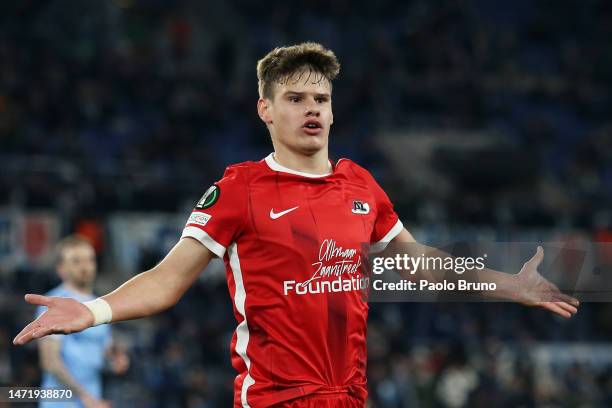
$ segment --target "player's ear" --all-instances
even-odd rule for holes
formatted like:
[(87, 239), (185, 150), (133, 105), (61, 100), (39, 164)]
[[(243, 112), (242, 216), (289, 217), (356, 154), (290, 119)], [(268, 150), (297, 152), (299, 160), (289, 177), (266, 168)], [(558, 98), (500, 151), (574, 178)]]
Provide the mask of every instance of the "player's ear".
[(57, 274), (62, 281), (66, 278), (66, 274), (65, 267), (63, 263), (63, 261), (59, 260), (56, 266), (56, 268)]
[(272, 122), (270, 111), (269, 112), (270, 106), (270, 101), (264, 98), (259, 98), (258, 102), (257, 103), (257, 108), (258, 114), (261, 120), (266, 124), (271, 124)]

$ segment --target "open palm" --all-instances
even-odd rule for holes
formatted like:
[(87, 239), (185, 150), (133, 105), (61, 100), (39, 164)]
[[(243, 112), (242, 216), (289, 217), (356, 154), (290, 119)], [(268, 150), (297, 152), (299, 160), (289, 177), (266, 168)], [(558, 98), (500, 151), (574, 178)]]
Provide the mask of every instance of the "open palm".
[(61, 297), (52, 297), (33, 294), (26, 294), (25, 299), (28, 303), (41, 306), (46, 306), (48, 309), (36, 319), (29, 324), (17, 335), (13, 341), (14, 345), (23, 345), (35, 339), (51, 334), (67, 334), (82, 331), (92, 326), (94, 321), (93, 315), (85, 305), (73, 299)]
[(537, 269), (544, 257), (544, 251), (540, 245), (536, 253), (530, 260), (525, 263), (517, 276), (518, 288), (517, 292), (515, 293), (516, 301), (529, 306), (538, 306), (546, 309), (565, 318), (569, 318), (577, 312), (578, 300), (561, 292), (556, 285), (547, 280), (539, 273)]

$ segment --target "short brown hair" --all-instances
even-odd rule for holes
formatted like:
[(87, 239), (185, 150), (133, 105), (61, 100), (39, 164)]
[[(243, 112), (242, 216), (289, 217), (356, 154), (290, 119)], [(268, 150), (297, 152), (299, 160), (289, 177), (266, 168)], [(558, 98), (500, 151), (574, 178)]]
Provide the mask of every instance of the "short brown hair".
[(68, 236), (67, 236), (59, 241), (56, 246), (57, 262), (61, 263), (63, 259), (63, 253), (66, 249), (81, 246), (88, 246), (93, 247), (89, 239), (81, 235), (77, 234), (73, 234)]
[(257, 64), (257, 72), (259, 92), (260, 97), (273, 99), (273, 84), (283, 78), (287, 78), (298, 70), (303, 67), (307, 67), (320, 74), (331, 83), (332, 80), (336, 78), (340, 70), (340, 65), (336, 56), (333, 51), (325, 48), (320, 44), (312, 42), (306, 42), (296, 45), (284, 47), (278, 47), (269, 52), (266, 56), (259, 60)]

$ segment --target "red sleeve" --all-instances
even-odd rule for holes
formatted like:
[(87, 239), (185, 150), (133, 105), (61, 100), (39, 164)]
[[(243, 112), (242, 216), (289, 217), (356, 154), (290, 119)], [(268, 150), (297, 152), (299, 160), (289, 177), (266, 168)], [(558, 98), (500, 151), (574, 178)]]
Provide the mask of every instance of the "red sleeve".
[(371, 175), (370, 176), (370, 188), (375, 198), (376, 212), (376, 218), (370, 241), (371, 243), (375, 244), (388, 243), (402, 231), (403, 226), (388, 196)]
[(356, 175), (364, 180), (370, 191), (374, 199), (374, 206), (376, 217), (370, 238), (370, 242), (376, 250), (382, 250), (394, 238), (403, 230), (403, 226), (397, 214), (394, 210), (393, 205), (385, 192), (379, 185), (371, 174), (367, 170), (353, 162), (351, 162)]
[(188, 219), (181, 238), (188, 237), (195, 238), (220, 258), (224, 256), (227, 247), (234, 242), (244, 223), (247, 212), (247, 195), (246, 184), (241, 175), (238, 168), (228, 167), (222, 179), (217, 182), (207, 190), (199, 201)]

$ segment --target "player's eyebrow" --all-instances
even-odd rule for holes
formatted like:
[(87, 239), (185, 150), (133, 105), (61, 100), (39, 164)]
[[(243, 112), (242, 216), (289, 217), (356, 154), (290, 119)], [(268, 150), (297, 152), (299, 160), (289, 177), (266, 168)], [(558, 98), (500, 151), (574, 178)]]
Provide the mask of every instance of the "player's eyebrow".
[[(290, 91), (285, 91), (283, 95), (286, 96), (303, 96), (308, 93), (304, 92)], [(330, 98), (330, 94), (328, 93), (314, 93), (314, 96), (317, 97)]]

